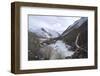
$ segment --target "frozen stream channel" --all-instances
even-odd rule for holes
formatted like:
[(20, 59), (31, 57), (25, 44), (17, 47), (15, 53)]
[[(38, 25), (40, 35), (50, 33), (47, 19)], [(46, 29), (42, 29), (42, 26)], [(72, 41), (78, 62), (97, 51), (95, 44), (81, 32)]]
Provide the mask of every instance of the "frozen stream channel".
[(43, 53), (43, 57), (49, 59), (65, 59), (65, 57), (70, 56), (74, 53), (74, 52), (70, 50), (71, 46), (65, 44), (63, 41), (59, 40), (57, 41), (55, 42), (57, 43), (53, 43), (42, 48), (39, 50)]

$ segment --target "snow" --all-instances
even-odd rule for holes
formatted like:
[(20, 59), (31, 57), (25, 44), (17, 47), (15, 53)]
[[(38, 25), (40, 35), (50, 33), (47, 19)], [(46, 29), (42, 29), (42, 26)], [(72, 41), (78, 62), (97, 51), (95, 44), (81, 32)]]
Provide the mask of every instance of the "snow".
[(59, 37), (61, 35), (59, 33), (53, 30), (51, 30), (47, 28), (40, 28), (36, 29), (33, 30), (33, 29), (28, 30), (36, 34), (40, 37), (48, 38), (52, 38)]
[(72, 47), (70, 46), (65, 44), (63, 41), (59, 40), (57, 41), (55, 42), (57, 43), (53, 43), (49, 45), (43, 46), (45, 47), (40, 48), (40, 51), (43, 55), (43, 59), (47, 58), (51, 60), (56, 59), (64, 59), (69, 56), (73, 55), (74, 51), (68, 50)]
[(70, 50), (69, 52), (69, 48), (71, 48), (71, 46), (65, 44), (63, 41), (59, 40), (55, 43), (54, 44), (50, 44), (50, 46), (54, 48), (54, 49), (58, 51), (56, 52), (63, 55), (63, 57), (71, 56), (74, 52)]

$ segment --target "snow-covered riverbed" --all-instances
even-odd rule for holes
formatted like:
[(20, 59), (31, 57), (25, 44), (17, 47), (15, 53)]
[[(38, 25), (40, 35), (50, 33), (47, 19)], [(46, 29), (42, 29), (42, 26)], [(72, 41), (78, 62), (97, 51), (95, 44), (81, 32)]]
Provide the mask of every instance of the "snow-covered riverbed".
[(74, 53), (74, 52), (70, 50), (71, 46), (65, 44), (63, 41), (59, 40), (57, 41), (55, 42), (57, 43), (53, 43), (42, 48), (41, 47), (41, 52), (43, 52), (44, 56), (45, 57), (49, 59), (65, 59), (65, 57), (70, 56)]

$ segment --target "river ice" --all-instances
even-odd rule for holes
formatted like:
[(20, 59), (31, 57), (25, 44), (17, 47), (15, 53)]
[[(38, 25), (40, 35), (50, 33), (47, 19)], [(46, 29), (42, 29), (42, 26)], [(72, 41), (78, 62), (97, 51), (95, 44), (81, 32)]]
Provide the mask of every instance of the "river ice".
[(71, 46), (65, 44), (63, 41), (59, 40), (54, 43), (48, 45), (42, 48), (41, 47), (41, 51), (42, 53), (44, 58), (47, 58), (52, 60), (53, 59), (64, 59), (68, 56), (71, 56), (74, 52), (70, 50)]
[(55, 51), (56, 49), (57, 53), (58, 53), (64, 56), (64, 57), (71, 56), (74, 52), (70, 50), (68, 50), (72, 47), (70, 46), (65, 44), (63, 41), (59, 40), (55, 43), (54, 44), (50, 44), (50, 46), (54, 48)]

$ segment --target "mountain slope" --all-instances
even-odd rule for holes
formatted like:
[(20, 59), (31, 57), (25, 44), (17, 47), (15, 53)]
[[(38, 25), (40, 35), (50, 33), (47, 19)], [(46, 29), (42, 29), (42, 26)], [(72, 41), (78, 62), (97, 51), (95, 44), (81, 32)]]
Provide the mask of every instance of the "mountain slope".
[(80, 36), (80, 40), (79, 44), (82, 45), (87, 44), (87, 37), (88, 25), (88, 21), (87, 17), (82, 17), (81, 19), (76, 21), (73, 25), (65, 30), (61, 36), (63, 40), (67, 43), (71, 45), (73, 45), (76, 39), (76, 37), (78, 34), (78, 33), (82, 34)]
[(57, 32), (53, 30), (49, 30), (51, 29), (40, 27), (42, 28), (34, 29), (36, 30), (32, 29), (34, 30), (30, 29), (32, 30), (28, 30), (34, 33), (39, 37), (46, 38), (54, 38), (59, 36), (60, 34)]

